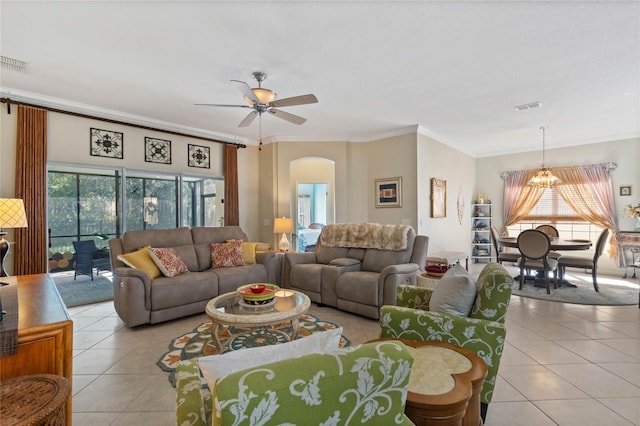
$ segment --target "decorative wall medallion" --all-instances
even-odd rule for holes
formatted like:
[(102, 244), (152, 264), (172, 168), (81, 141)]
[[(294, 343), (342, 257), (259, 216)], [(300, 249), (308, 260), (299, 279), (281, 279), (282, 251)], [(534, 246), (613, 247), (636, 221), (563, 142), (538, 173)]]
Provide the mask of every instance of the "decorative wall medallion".
[(145, 137), (145, 162), (157, 163), (166, 164), (171, 164), (171, 141), (147, 137)]
[(96, 156), (123, 159), (123, 133), (92, 128), (90, 130), (90, 156)]
[(210, 148), (208, 147), (189, 144), (188, 147), (188, 166), (191, 167), (206, 168), (210, 168)]

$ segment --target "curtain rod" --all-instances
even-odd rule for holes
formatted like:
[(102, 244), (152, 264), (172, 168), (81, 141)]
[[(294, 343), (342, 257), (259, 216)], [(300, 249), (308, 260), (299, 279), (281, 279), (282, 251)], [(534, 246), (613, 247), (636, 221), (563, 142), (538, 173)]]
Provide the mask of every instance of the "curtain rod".
[(11, 114), (11, 104), (38, 108), (53, 112), (70, 115), (83, 118), (98, 120), (115, 124), (128, 126), (152, 131), (156, 131), (174, 135), (192, 138), (229, 145), (233, 145), (239, 148), (247, 148), (247, 145), (238, 143), (223, 141), (207, 137), (189, 134), (170, 130), (166, 130), (144, 125), (129, 123), (123, 121), (112, 119), (81, 113), (50, 107), (13, 100), (9, 98), (4, 97), (0, 99), (0, 103), (6, 103), (8, 108), (8, 113)]

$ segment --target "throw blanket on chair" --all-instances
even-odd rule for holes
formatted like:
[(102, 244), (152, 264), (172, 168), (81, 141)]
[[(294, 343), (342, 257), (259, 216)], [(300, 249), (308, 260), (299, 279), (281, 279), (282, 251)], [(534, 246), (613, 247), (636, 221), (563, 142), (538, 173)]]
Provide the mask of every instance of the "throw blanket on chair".
[(384, 225), (373, 223), (357, 223), (353, 224), (331, 224), (324, 227), (319, 238), (321, 245), (328, 247), (342, 247), (367, 248), (397, 251), (406, 250), (407, 246), (407, 235), (411, 227), (407, 225)]

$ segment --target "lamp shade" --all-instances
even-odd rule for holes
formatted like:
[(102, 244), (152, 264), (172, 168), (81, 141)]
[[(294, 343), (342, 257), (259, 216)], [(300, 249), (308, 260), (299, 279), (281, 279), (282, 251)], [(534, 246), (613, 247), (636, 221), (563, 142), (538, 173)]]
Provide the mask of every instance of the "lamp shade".
[(27, 219), (23, 201), (22, 199), (14, 199), (0, 198), (0, 229), (5, 228), (24, 228), (28, 227)]
[(293, 221), (291, 218), (287, 218), (283, 217), (284, 218), (275, 218), (274, 223), (274, 228), (273, 232), (276, 234), (283, 233), (289, 233), (293, 232)]

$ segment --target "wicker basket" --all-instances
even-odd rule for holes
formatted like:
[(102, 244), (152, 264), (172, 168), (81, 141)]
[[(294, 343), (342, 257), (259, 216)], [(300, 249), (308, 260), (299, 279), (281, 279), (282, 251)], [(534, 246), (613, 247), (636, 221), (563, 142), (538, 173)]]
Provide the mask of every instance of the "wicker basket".
[(64, 426), (66, 421), (65, 404), (70, 392), (70, 385), (68, 380), (61, 376), (46, 374), (40, 374), (13, 378), (0, 383), (0, 419), (2, 419), (2, 425), (29, 425)]

